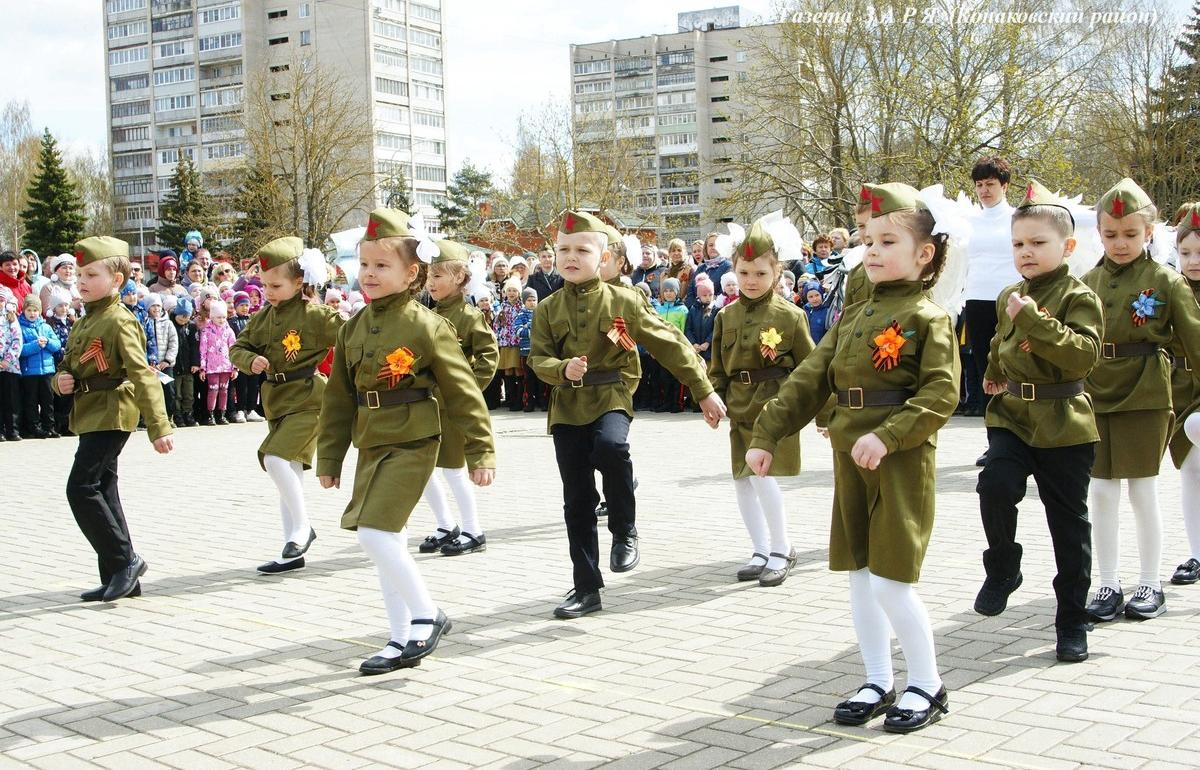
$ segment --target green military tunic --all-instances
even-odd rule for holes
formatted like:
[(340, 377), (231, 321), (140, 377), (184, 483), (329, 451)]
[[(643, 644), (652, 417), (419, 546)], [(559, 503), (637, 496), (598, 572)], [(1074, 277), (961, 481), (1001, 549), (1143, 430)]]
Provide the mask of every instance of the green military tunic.
[[(435, 312), (450, 322), (457, 335), (459, 344), (481, 390), (487, 387), (496, 373), (499, 353), (496, 337), (479, 310), (466, 302), (463, 294), (457, 292), (450, 297), (437, 303)], [(461, 469), (466, 463), (465, 450), (465, 439), (454, 420), (448, 419), (443, 398), (439, 400), (440, 412), (439, 416), (442, 426), (442, 435), (436, 467)]]
[(563, 287), (546, 298), (535, 313), (528, 364), (542, 381), (553, 386), (547, 424), (587, 425), (609, 411), (622, 411), (633, 417), (632, 392), (622, 381), (573, 387), (565, 376), (565, 369), (571, 358), (586, 356), (589, 374), (617, 371), (627, 380), (638, 360), (637, 349), (627, 350), (607, 336), (618, 318), (624, 321), (628, 335), (689, 388), (697, 402), (714, 392), (701, 361), (681, 331), (651, 310), (644, 299), (594, 278), (578, 284), (566, 282)]
[[(626, 382), (629, 386), (631, 394), (635, 393), (640, 384), (643, 373), (639, 356), (634, 356), (633, 366), (622, 371)], [(648, 297), (639, 289), (624, 284), (619, 276), (605, 282), (619, 290), (635, 293), (638, 298), (644, 302), (648, 312), (655, 312)]]
[[(341, 478), (344, 458), (351, 441), (359, 452), (351, 500), (342, 516), (341, 527), (353, 530), (360, 526), (396, 532), (404, 528), (435, 467), (443, 427), (440, 415), (442, 401), (462, 431), (468, 469), (495, 468), (490, 419), (476, 377), (459, 347), (457, 334), (449, 322), (414, 300), (410, 290), (374, 300), (340, 330), (330, 377), (323, 399), (316, 474)], [(371, 399), (396, 390), (437, 388), (438, 397), (370, 408)], [(367, 403), (358, 404), (360, 394)]]
[[(775, 292), (769, 292), (756, 299), (749, 299), (743, 294), (738, 301), (721, 309), (715, 317), (709, 376), (715, 390), (725, 402), (730, 423), (731, 465), (734, 479), (746, 478), (754, 474), (745, 461), (755, 420), (765, 404), (777, 395), (785, 378), (769, 379), (751, 384), (744, 383), (741, 372), (749, 372), (748, 379), (753, 379), (754, 371), (772, 367), (793, 370), (814, 348), (805, 312)], [(797, 432), (778, 441), (769, 476), (794, 476), (800, 472), (800, 440)], [(772, 330), (781, 337), (774, 347), (775, 356), (772, 360), (763, 354), (761, 336)]]
[(300, 292), (277, 306), (266, 305), (254, 315), (230, 350), (230, 360), (244, 374), (251, 374), (252, 360), (261, 355), (270, 362), (261, 391), (263, 409), (268, 422), (268, 434), (258, 451), (261, 466), (265, 455), (273, 455), (311, 467), (316, 444), (320, 411), (326, 382), (324, 375), (315, 372), (312, 377), (277, 383), (274, 378), (288, 373), (314, 369), (323, 361), (334, 344), (344, 320), (330, 307), (306, 302)]
[(844, 293), (843, 308), (856, 303), (870, 298), (871, 290), (871, 285), (865, 269), (865, 264), (861, 262), (850, 270), (845, 280), (846, 284)]
[[(949, 315), (925, 294), (919, 281), (898, 281), (874, 285), (870, 300), (852, 305), (779, 389), (778, 396), (764, 406), (754, 425), (751, 447), (775, 452), (780, 442), (812, 420), (835, 392), (861, 388), (863, 392), (902, 390), (913, 394), (900, 406), (834, 407), (828, 426), (834, 457), (835, 485), (830, 542), (830, 569), (838, 570), (870, 569), (873, 574), (903, 582), (917, 582), (933, 524), (935, 501), (935, 435), (957, 407), (960, 370), (957, 341)], [(859, 468), (849, 455), (857, 439), (873, 432), (889, 450), (875, 471)], [(901, 338), (896, 359), (881, 355)]]
[[(1069, 266), (1065, 264), (1054, 271), (1007, 287), (999, 294), (996, 307), (998, 322), (996, 334), (992, 339), (985, 378), (997, 383), (1032, 384), (1034, 388), (1025, 388), (1035, 395), (1037, 385), (1075, 382), (1085, 379), (1097, 363), (1104, 327), (1104, 318), (1100, 300), (1092, 290), (1069, 274)], [(1026, 400), (1005, 390), (990, 400), (986, 418), (986, 426), (1010, 430), (1030, 447), (1045, 448), (1063, 447), (1099, 441), (1090, 397), (1085, 393), (1070, 398)], [(1009, 296), (1013, 291), (1032, 298), (1036, 304), (1024, 306), (1013, 320), (1006, 310)], [(1027, 341), (1030, 353), (1020, 346)]]
[[(1183, 345), (1177, 338), (1172, 340), (1169, 348), (1172, 358), (1171, 384), (1173, 409), (1175, 417), (1173, 434), (1169, 444), (1170, 453), (1176, 468), (1180, 468), (1192, 446), (1191, 442), (1184, 433), (1183, 428), (1184, 421), (1200, 406), (1200, 382), (1196, 377), (1200, 361), (1194, 362), (1189, 358)], [(1200, 301), (1200, 282), (1185, 278), (1195, 297)]]
[[(148, 365), (144, 330), (137, 318), (120, 303), (116, 294), (85, 304), (85, 313), (72, 327), (63, 358), (56, 370), (74, 376), (76, 384), (69, 424), (70, 430), (76, 434), (106, 431), (121, 431), (129, 433), (136, 431), (140, 414), (143, 418), (151, 441), (171, 434), (172, 430), (165, 408), (162, 388), (156, 371)], [(93, 378), (123, 378), (127, 380), (114, 389), (83, 391), (83, 382)], [(53, 389), (59, 393), (57, 374), (52, 380)]]
[[(1092, 474), (1094, 478), (1112, 479), (1149, 477), (1157, 475), (1173, 425), (1171, 367), (1165, 348), (1177, 340), (1180, 352), (1190, 360), (1200, 360), (1200, 307), (1185, 279), (1174, 270), (1160, 265), (1144, 252), (1137, 259), (1122, 265), (1106, 257), (1083, 277), (1083, 282), (1095, 291), (1103, 304), (1105, 330), (1100, 359), (1086, 383), (1093, 402), (1100, 441)], [(1105, 344), (1150, 343), (1164, 349), (1155, 355), (1105, 358)]]

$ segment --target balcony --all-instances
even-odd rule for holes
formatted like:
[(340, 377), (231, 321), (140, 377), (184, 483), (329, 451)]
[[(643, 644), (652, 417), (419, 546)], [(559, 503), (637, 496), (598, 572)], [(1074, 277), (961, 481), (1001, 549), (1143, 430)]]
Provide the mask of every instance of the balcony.
[(152, 0), (151, 7), (151, 11), (153, 16), (165, 15), (177, 12), (191, 10), (193, 6), (192, 0)]
[(135, 151), (149, 151), (152, 147), (152, 143), (150, 139), (145, 139), (141, 140), (117, 142), (112, 144), (112, 153), (117, 154)]

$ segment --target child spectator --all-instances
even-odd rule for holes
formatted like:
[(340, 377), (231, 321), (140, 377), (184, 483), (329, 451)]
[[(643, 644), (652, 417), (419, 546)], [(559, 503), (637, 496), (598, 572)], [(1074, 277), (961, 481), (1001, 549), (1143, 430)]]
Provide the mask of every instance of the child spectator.
[[(679, 300), (681, 284), (677, 278), (664, 278), (660, 285), (660, 299), (653, 304), (657, 313), (682, 332), (686, 331), (688, 312), (687, 307)], [(683, 389), (679, 381), (664, 367), (658, 366), (654, 385), (655, 411), (675, 413), (682, 411), (683, 397)], [(678, 241), (679, 252), (682, 256), (683, 242)]]
[(65, 298), (68, 305), (73, 306), (77, 304), (79, 299), (78, 290), (76, 286), (76, 261), (73, 255), (67, 254), (61, 254), (48, 260), (49, 280), (41, 289), (40, 298), (44, 313), (47, 317), (52, 315), (58, 303)]
[(39, 298), (30, 293), (25, 299), (24, 310), (19, 321), (22, 337), (22, 346), (20, 364), (23, 413), (22, 430), (26, 435), (35, 438), (59, 438), (55, 428), (51, 379), (56, 367), (55, 356), (62, 348), (58, 337), (41, 315), (42, 310)]
[(22, 345), (22, 335), (17, 312), (17, 301), (10, 296), (5, 300), (0, 321), (0, 440), (17, 441), (22, 440), (17, 428), (18, 416), (21, 410), (20, 399), (20, 364)]
[(717, 309), (714, 303), (714, 293), (711, 281), (706, 280), (697, 282), (696, 289), (696, 301), (690, 309), (685, 329), (685, 335), (695, 350), (707, 364), (711, 357), (711, 346), (715, 314)]
[[(242, 374), (231, 385), (234, 394), (227, 418), (234, 423), (256, 422), (264, 420), (255, 410), (258, 404), (260, 385), (264, 375)], [(234, 315), (229, 318), (229, 326), (233, 329), (235, 337), (240, 337), (251, 320), (251, 304), (250, 293), (243, 291), (236, 291), (233, 296)]]
[(828, 328), (828, 322), (829, 308), (824, 305), (824, 296), (821, 284), (816, 281), (808, 281), (804, 287), (804, 297), (805, 301), (803, 308), (807, 315), (810, 333), (814, 343), (819, 343)]
[(524, 379), (524, 388), (523, 399), (525, 412), (532, 412), (541, 405), (541, 384), (536, 375), (528, 366), (527, 360), (530, 350), (530, 337), (534, 314), (538, 301), (537, 291), (532, 288), (525, 288), (522, 292), (523, 309), (518, 313), (516, 320), (522, 371)]
[(174, 421), (178, 427), (191, 427), (197, 425), (194, 412), (196, 391), (193, 378), (199, 373), (199, 333), (195, 324), (191, 321), (193, 306), (188, 298), (180, 298), (173, 312), (178, 347), (173, 372), (176, 382), (176, 399)]
[[(165, 311), (163, 298), (161, 294), (151, 293), (147, 300), (147, 311), (149, 324), (148, 341), (153, 339), (153, 344), (158, 352), (158, 360), (154, 364), (154, 368), (161, 372), (173, 371), (178, 352), (178, 335), (174, 324)], [(174, 382), (166, 382), (162, 384), (165, 408), (168, 415), (172, 415), (176, 412), (175, 391)]]
[(716, 299), (718, 309), (726, 306), (738, 300), (738, 284), (736, 275), (732, 272), (727, 272), (721, 278), (721, 285), (722, 295)]
[(229, 383), (238, 376), (229, 358), (229, 350), (237, 340), (227, 320), (228, 308), (224, 302), (216, 300), (209, 303), (210, 321), (200, 333), (200, 378), (207, 386), (207, 416), (205, 425), (228, 425), (225, 413), (227, 408)]
[(523, 368), (520, 354), (516, 320), (523, 307), (520, 300), (522, 290), (519, 280), (514, 277), (504, 282), (504, 299), (496, 315), (493, 325), (500, 351), (497, 373), (503, 376), (505, 401), (510, 411), (520, 411), (523, 407), (522, 401), (523, 383)]
[[(49, 325), (60, 341), (60, 351), (54, 355), (56, 367), (62, 360), (65, 354), (69, 334), (75, 320), (68, 300), (60, 295), (58, 304), (53, 308), (48, 320)], [(55, 430), (62, 436), (73, 435), (68, 426), (73, 396), (54, 394)]]

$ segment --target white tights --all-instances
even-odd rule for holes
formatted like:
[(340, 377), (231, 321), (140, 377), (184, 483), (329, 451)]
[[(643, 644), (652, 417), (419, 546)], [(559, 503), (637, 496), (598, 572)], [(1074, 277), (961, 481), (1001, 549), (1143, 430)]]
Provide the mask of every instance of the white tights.
[[(849, 572), (852, 617), (868, 681), (888, 692), (894, 685), (891, 651), (891, 636), (894, 629), (908, 668), (908, 686), (913, 686), (935, 696), (943, 684), (937, 670), (935, 646), (930, 621), (924, 605), (912, 584), (904, 583), (874, 575), (866, 568)], [(913, 693), (905, 693), (897, 703), (897, 707), (918, 710), (930, 707), (925, 699)], [(872, 703), (879, 702), (880, 696), (872, 690), (862, 689), (851, 700)]]
[(1189, 415), (1184, 424), (1184, 432), (1193, 445), (1184, 461), (1181, 470), (1181, 503), (1185, 527), (1189, 543), (1191, 558), (1200, 559), (1200, 413)]
[[(437, 609), (416, 564), (407, 547), (407, 529), (392, 532), (359, 526), (357, 532), (359, 543), (376, 566), (391, 630), (391, 640), (403, 645), (409, 641), (421, 641), (429, 638), (433, 628), (430, 624), (411, 625), (412, 618), (435, 619)], [(386, 646), (379, 654), (389, 658), (399, 655), (401, 650)]]
[[(453, 469), (447, 468), (441, 469), (443, 478), (451, 490), (462, 516), (462, 532), (477, 535), (482, 534), (474, 490), (466, 467)], [(431, 476), (421, 497), (433, 510), (438, 528), (452, 532), (456, 523), (451, 513), (446, 495), (436, 478), (436, 474)], [(465, 542), (465, 538), (459, 538)]]
[[(1120, 544), (1120, 525), (1119, 516), (1121, 479), (1094, 479), (1090, 481), (1091, 499), (1091, 513), (1094, 549), (1101, 586), (1116, 590), (1121, 589), (1119, 564)], [(1141, 569), (1139, 583), (1161, 590), (1159, 570), (1163, 544), (1162, 523), (1158, 500), (1157, 477), (1127, 479), (1129, 498), (1134, 514)]]
[[(264, 455), (263, 466), (279, 492), (284, 543), (293, 542), (302, 545), (308, 541), (310, 525), (306, 512), (302, 483), (303, 475), (303, 465), (296, 461), (289, 461), (274, 455)], [(280, 564), (292, 560), (280, 559)]]
[[(776, 478), (752, 476), (734, 480), (735, 491), (741, 516), (752, 541), (754, 552), (761, 554), (780, 553), (785, 557), (770, 557), (766, 564), (766, 569), (781, 569), (786, 563), (786, 558), (791, 548), (788, 538), (783, 496)], [(758, 563), (756, 557), (750, 563)]]

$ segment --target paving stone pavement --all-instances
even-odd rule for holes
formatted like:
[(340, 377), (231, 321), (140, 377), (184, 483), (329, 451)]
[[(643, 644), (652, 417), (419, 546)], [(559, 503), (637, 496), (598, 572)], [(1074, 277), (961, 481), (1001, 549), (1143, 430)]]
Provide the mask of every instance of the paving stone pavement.
[[(1194, 704), (1200, 677), (1200, 587), (1167, 587), (1168, 613), (1155, 621), (1107, 623), (1091, 635), (1091, 660), (1071, 666), (1053, 661), (1053, 558), (1034, 486), (1021, 509), (1025, 583), (1001, 617), (983, 618), (970, 609), (982, 575), (974, 461), (985, 444), (981, 420), (956, 417), (942, 433), (938, 458), (938, 516), (920, 589), (931, 614), (953, 713), (919, 735), (891, 736), (879, 727), (845, 728), (829, 722), (832, 706), (864, 680), (849, 615), (846, 577), (826, 569), (832, 464), (827, 444), (810, 428), (803, 432), (804, 472), (783, 482), (799, 565), (785, 585), (771, 590), (735, 581), (733, 574), (751, 550), (734, 503), (724, 431), (712, 432), (697, 416), (639, 415), (631, 434), (637, 476), (642, 565), (631, 573), (609, 577), (604, 612), (574, 621), (554, 621), (550, 611), (571, 585), (557, 473), (543, 415), (494, 413), (500, 467), (496, 484), (478, 495), (490, 549), (463, 558), (417, 557), (437, 601), (454, 620), (454, 632), (423, 666), (384, 677), (361, 678), (356, 665), (388, 639), (374, 571), (352, 535), (336, 528), (348, 491), (323, 491), (311, 476), (304, 483), (318, 537), (304, 571), (281, 577), (259, 576), (252, 569), (277, 551), (278, 514), (273, 489), (255, 461), (263, 424), (183, 430), (171, 457), (155, 456), (143, 432), (132, 438), (122, 459), (122, 494), (138, 550), (150, 564), (143, 598), (83, 605), (76, 594), (96, 584), (92, 553), (74, 525), (62, 489), (76, 443), (73, 439), (0, 444), (2, 554), (0, 576), (0, 767), (219, 768), (497, 767), (766, 768), (796, 765), (857, 768), (1200, 767), (1200, 724)], [(1160, 485), (1167, 531), (1163, 576), (1185, 556), (1177, 473), (1167, 464)], [(1136, 580), (1136, 547), (1126, 509), (1122, 577)], [(417, 507), (411, 546), (433, 526), (429, 509)]]

